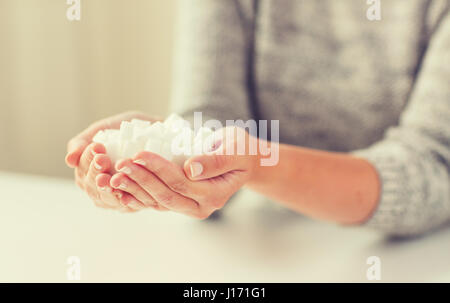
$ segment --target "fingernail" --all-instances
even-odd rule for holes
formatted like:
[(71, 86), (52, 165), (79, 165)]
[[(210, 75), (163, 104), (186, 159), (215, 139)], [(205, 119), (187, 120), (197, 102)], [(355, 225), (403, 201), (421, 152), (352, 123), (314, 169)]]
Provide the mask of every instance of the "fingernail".
[(94, 162), (94, 166), (97, 170), (101, 170), (102, 168), (102, 166), (96, 162)]
[(118, 188), (123, 190), (127, 189), (127, 185), (125, 183), (121, 183), (118, 187)]
[(118, 171), (126, 174), (131, 174), (132, 172), (130, 168), (128, 167), (124, 167), (122, 168)]
[(139, 165), (146, 166), (146, 162), (144, 160), (140, 159), (133, 161), (134, 163)]
[(196, 177), (200, 175), (203, 171), (203, 167), (201, 163), (197, 162), (194, 162), (190, 164), (190, 166), (191, 176), (195, 178)]

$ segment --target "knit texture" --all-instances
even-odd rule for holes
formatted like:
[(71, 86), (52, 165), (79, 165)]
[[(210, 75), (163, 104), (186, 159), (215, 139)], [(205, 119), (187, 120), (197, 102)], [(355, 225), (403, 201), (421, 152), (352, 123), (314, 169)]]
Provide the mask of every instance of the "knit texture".
[(366, 16), (368, 5), (363, 0), (182, 0), (179, 19), (173, 109), (189, 119), (194, 111), (201, 111), (205, 119), (264, 119), (280, 121), (280, 142), (331, 151), (347, 152), (370, 161), (378, 171), (382, 184), (382, 191), (377, 210), (365, 224), (394, 235), (411, 235), (423, 233), (439, 226), (450, 220), (450, 25), (449, 0), (395, 0), (381, 1), (382, 17), (381, 21), (369, 21)]

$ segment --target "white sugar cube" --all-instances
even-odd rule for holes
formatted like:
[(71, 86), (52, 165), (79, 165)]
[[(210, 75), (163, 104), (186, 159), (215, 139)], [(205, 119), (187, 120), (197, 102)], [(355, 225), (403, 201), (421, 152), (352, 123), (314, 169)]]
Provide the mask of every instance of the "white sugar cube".
[(162, 139), (164, 136), (165, 131), (165, 127), (163, 123), (158, 121), (153, 124), (148, 128), (147, 127), (146, 132), (147, 136), (152, 137), (154, 137)]
[(137, 119), (133, 119), (131, 120), (131, 124), (132, 124), (137, 128), (146, 128), (150, 126), (152, 124), (148, 121), (145, 121)]
[(194, 132), (189, 128), (183, 128), (175, 134), (172, 138), (168, 138), (167, 142), (171, 141), (171, 150), (174, 155), (188, 154), (192, 153), (189, 150), (191, 149), (194, 138)]
[(119, 143), (118, 141), (109, 141), (105, 143), (104, 144), (108, 155), (113, 164), (119, 160), (121, 156), (121, 152), (120, 148)]
[(198, 140), (203, 140), (209, 137), (213, 132), (210, 128), (202, 127), (197, 131), (195, 138), (196, 142)]
[(132, 141), (128, 141), (130, 142), (124, 142), (122, 146), (121, 156), (124, 158), (130, 158), (134, 157), (137, 153), (143, 150), (144, 149), (137, 145)]
[(158, 154), (161, 152), (162, 141), (157, 138), (149, 138), (146, 143), (143, 150), (146, 151)]
[(166, 160), (171, 161), (172, 161), (173, 157), (173, 155), (171, 151), (171, 143), (169, 142), (163, 142), (161, 146), (161, 149), (159, 155), (166, 159)]
[(164, 122), (165, 127), (171, 129), (180, 129), (185, 127), (189, 127), (189, 122), (183, 119), (183, 118), (176, 114), (171, 114)]
[(172, 114), (163, 122), (157, 122), (153, 123), (136, 119), (121, 122), (120, 129), (109, 129), (100, 131), (94, 136), (93, 141), (104, 145), (113, 163), (124, 158), (131, 158), (141, 151), (149, 151), (160, 155), (166, 159), (181, 165), (189, 157), (195, 154), (201, 154), (205, 149), (205, 145), (213, 133), (211, 129), (202, 127), (195, 135), (188, 122), (176, 114)]
[(208, 152), (211, 148), (214, 143), (214, 133), (211, 129), (203, 127), (201, 127), (197, 132), (193, 144), (193, 152), (196, 156), (197, 155)]
[(100, 143), (108, 141), (107, 140), (107, 136), (105, 132), (104, 131), (100, 131), (94, 136), (93, 141), (94, 142)]
[(134, 126), (131, 122), (125, 121), (124, 120), (121, 124), (120, 129), (120, 141), (123, 142), (130, 140), (133, 138), (133, 132)]

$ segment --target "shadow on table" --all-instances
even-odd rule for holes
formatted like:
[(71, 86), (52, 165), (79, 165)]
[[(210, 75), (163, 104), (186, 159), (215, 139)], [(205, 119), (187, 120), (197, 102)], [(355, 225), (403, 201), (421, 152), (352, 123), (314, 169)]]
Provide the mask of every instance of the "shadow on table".
[[(284, 267), (287, 271), (290, 263), (303, 258), (312, 262), (343, 262), (342, 267), (343, 274), (346, 270), (349, 277), (356, 276), (354, 267), (345, 268), (345, 262), (352, 260), (361, 266), (357, 268), (365, 279), (366, 261), (369, 256), (377, 256), (381, 259), (383, 271), (382, 282), (407, 282), (443, 280), (450, 281), (450, 223), (421, 237), (389, 237), (365, 228), (342, 228), (333, 224), (318, 222), (284, 208), (261, 197), (246, 193), (240, 195), (213, 220), (202, 222), (201, 228), (204, 235), (211, 238), (212, 245), (216, 245), (226, 250), (237, 250), (240, 257), (245, 258), (252, 262), (259, 262)], [(337, 249), (328, 258), (326, 249)], [(296, 263), (300, 266), (309, 266), (305, 264)]]
[(439, 279), (444, 276), (446, 281), (450, 282), (450, 224), (446, 224), (424, 235), (411, 237), (388, 237), (382, 238), (367, 248), (366, 253), (380, 257), (384, 271), (384, 276), (383, 280), (390, 281), (396, 281), (405, 277), (409, 277), (410, 281), (427, 281)]

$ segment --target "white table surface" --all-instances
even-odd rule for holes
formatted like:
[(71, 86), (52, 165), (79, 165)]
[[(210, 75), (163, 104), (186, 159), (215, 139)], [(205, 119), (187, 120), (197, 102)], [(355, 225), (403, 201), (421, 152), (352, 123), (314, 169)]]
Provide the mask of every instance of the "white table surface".
[(214, 221), (197, 221), (177, 214), (146, 211), (135, 214), (123, 214), (95, 208), (88, 198), (69, 180), (64, 180), (0, 172), (0, 282), (66, 282), (67, 260), (68, 256), (78, 256), (81, 262), (81, 282), (366, 282), (367, 258), (374, 255), (381, 259), (381, 282), (402, 282), (423, 281), (450, 282), (450, 228), (441, 230), (421, 239), (402, 241), (392, 241), (375, 232), (358, 228), (347, 228), (311, 220), (277, 208), (262, 198), (250, 192), (242, 192), (223, 212), (222, 219)]

